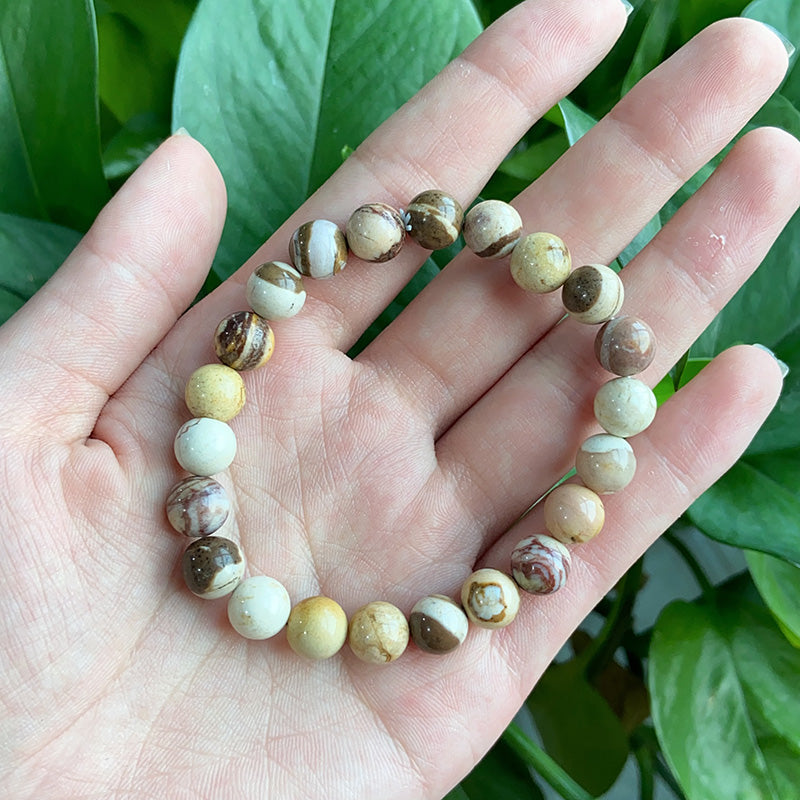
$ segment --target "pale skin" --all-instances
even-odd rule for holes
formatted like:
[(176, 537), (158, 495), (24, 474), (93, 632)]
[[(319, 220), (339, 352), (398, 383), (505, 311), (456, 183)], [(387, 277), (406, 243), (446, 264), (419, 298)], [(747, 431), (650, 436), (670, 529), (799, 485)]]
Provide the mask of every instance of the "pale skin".
[[(371, 199), (401, 205), (420, 190), (441, 186), (468, 204), (522, 132), (598, 63), (626, 24), (622, 6), (614, 0), (534, 0), (515, 9), (374, 134), (227, 284), (184, 315), (210, 266), (227, 204), (222, 179), (205, 149), (188, 136), (171, 137), (120, 190), (54, 279), (0, 331), (0, 455), (2, 520), (0, 782), (13, 798), (438, 798), (467, 773), (503, 730), (555, 653), (591, 608), (670, 522), (737, 459), (779, 396), (781, 380), (777, 364), (764, 352), (743, 345), (723, 353), (695, 380), (661, 408), (651, 428), (633, 440), (640, 467), (631, 486), (606, 500), (607, 524), (597, 539), (574, 549), (567, 587), (547, 599), (524, 597), (517, 622), (499, 633), (472, 628), (462, 648), (437, 658), (411, 647), (394, 665), (365, 666), (346, 649), (326, 662), (303, 662), (280, 635), (266, 642), (246, 642), (228, 627), (224, 602), (206, 602), (188, 594), (176, 565), (186, 541), (167, 526), (162, 503), (180, 474), (171, 451), (172, 437), (187, 415), (181, 396), (192, 370), (214, 360), (210, 336), (218, 319), (245, 306), (243, 284), (260, 261), (286, 258), (286, 241), (297, 224), (319, 216), (344, 224), (353, 208)], [(349, 614), (371, 599), (389, 600), (406, 612), (426, 593), (457, 595), (462, 580), (476, 565), (505, 568), (515, 542), (543, 529), (541, 510), (517, 517), (569, 467), (580, 441), (593, 431), (591, 400), (606, 376), (593, 360), (594, 329), (571, 322), (559, 326), (559, 296), (529, 296), (511, 282), (507, 267), (462, 253), (354, 363), (343, 353), (425, 259), (426, 252), (411, 244), (388, 266), (353, 261), (331, 281), (308, 281), (309, 299), (299, 317), (275, 324), (277, 351), (267, 368), (245, 376), (249, 403), (233, 423), (240, 451), (224, 482), (235, 500), (236, 523), (225, 529), (247, 552), (251, 572), (282, 580), (294, 602), (320, 592), (336, 598)], [(633, 90), (615, 111), (515, 201), (528, 230), (555, 231), (570, 245), (575, 263), (609, 263), (687, 177), (724, 146), (778, 85), (787, 66), (781, 42), (759, 24), (738, 19), (711, 27)], [(749, 276), (800, 201), (800, 146), (782, 131), (762, 129), (745, 136), (703, 188), (625, 271), (626, 311), (647, 319), (659, 339), (659, 356), (642, 377), (653, 385)]]

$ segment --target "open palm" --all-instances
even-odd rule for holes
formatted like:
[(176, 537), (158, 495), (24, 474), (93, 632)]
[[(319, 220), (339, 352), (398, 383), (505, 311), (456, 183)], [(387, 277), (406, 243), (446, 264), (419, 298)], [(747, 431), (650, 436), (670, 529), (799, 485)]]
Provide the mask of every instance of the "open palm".
[[(437, 798), (485, 753), (576, 625), (653, 539), (738, 457), (771, 408), (780, 388), (779, 368), (766, 354), (745, 346), (728, 351), (661, 409), (654, 425), (634, 442), (640, 469), (631, 486), (607, 500), (607, 527), (597, 539), (575, 550), (569, 585), (548, 599), (526, 597), (515, 625), (495, 633), (472, 628), (464, 645), (445, 657), (428, 656), (412, 647), (391, 667), (366, 666), (346, 650), (326, 662), (305, 662), (292, 653), (282, 634), (265, 642), (244, 641), (228, 626), (224, 602), (204, 602), (187, 593), (177, 567), (184, 541), (165, 524), (163, 498), (180, 473), (172, 455), (171, 438), (188, 415), (181, 401), (185, 380), (197, 366), (214, 361), (211, 333), (222, 316), (245, 307), (243, 283), (260, 260), (286, 260), (286, 241), (297, 224), (322, 216), (343, 224), (354, 207), (374, 199), (401, 206), (422, 189), (441, 186), (468, 204), (524, 130), (600, 61), (624, 25), (624, 10), (616, 0), (524, 3), (497, 23), (362, 146), (233, 279), (182, 316), (210, 263), (224, 217), (225, 188), (206, 151), (188, 136), (170, 138), (123, 187), (55, 278), (0, 331), (0, 431), (4, 576), (0, 596), (3, 642), (2, 782), (12, 797)], [(233, 423), (240, 449), (225, 482), (236, 512), (222, 533), (242, 542), (252, 574), (270, 574), (285, 583), (293, 602), (318, 593), (333, 597), (350, 613), (369, 600), (386, 599), (407, 612), (418, 598), (435, 592), (453, 595), (477, 562), (503, 568), (516, 541), (543, 528), (539, 511), (516, 520), (567, 469), (593, 424), (590, 401), (604, 377), (592, 354), (593, 329), (560, 319), (559, 297), (525, 295), (503, 267), (463, 252), (355, 362), (344, 354), (428, 255), (412, 242), (388, 265), (352, 261), (333, 281), (309, 281), (309, 299), (299, 317), (275, 324), (277, 351), (266, 369), (246, 374), (248, 405)], [(516, 202), (528, 230), (552, 230), (569, 243), (575, 263), (610, 262), (681, 183), (729, 140), (777, 85), (787, 64), (779, 42), (759, 24), (740, 19), (709, 28), (642, 83)], [(754, 269), (800, 200), (800, 147), (780, 130), (758, 130), (739, 142), (716, 173), (625, 271), (626, 311), (647, 318), (659, 338), (660, 353), (643, 378), (654, 384)]]

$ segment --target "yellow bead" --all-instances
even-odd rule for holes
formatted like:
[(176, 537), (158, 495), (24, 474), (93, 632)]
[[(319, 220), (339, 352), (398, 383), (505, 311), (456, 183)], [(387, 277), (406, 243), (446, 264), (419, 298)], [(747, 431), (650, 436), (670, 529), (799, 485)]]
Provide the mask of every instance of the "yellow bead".
[(298, 654), (307, 658), (317, 660), (329, 658), (338, 652), (346, 640), (348, 627), (346, 614), (338, 603), (324, 596), (315, 596), (301, 601), (291, 610), (287, 625), (287, 640), (292, 649)]
[(563, 543), (586, 542), (595, 536), (602, 529), (605, 518), (604, 506), (600, 497), (593, 491), (579, 484), (565, 484), (555, 488), (547, 497), (544, 504), (545, 525), (554, 538)]
[(558, 237), (549, 233), (540, 232), (528, 235), (517, 244), (511, 255), (510, 266), (512, 278), (521, 288), (534, 293), (548, 293), (560, 288), (569, 276), (571, 268), (571, 256), (564, 242)]
[(387, 602), (374, 601), (358, 609), (351, 618), (349, 628), (349, 645), (356, 656), (365, 662), (379, 664), (391, 662), (400, 656), (406, 649), (409, 639), (409, 626), (403, 613), (395, 606)]
[(222, 364), (208, 364), (196, 370), (189, 379), (185, 392), (186, 404), (193, 416), (211, 418), (226, 422), (236, 416), (245, 404), (245, 388), (241, 375), (235, 370)]

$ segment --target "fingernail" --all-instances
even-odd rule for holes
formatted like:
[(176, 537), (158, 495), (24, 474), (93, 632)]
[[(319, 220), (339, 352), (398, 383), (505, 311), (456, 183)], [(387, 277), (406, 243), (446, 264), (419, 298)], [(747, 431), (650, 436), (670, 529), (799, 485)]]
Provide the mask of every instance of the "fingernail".
[(625, 8), (626, 12), (626, 16), (630, 16), (631, 13), (635, 10), (633, 5), (627, 0), (619, 0)]
[(782, 33), (776, 28), (768, 23), (762, 22), (762, 24), (776, 36), (780, 39), (790, 59), (795, 53), (796, 49), (792, 42)]
[(175, 136), (186, 136), (192, 138), (191, 136), (185, 127), (182, 126), (175, 130), (173, 134)]
[(769, 354), (777, 363), (781, 372), (781, 375), (784, 380), (787, 377), (790, 371), (788, 365), (777, 357), (772, 350), (764, 345), (756, 343), (753, 346)]

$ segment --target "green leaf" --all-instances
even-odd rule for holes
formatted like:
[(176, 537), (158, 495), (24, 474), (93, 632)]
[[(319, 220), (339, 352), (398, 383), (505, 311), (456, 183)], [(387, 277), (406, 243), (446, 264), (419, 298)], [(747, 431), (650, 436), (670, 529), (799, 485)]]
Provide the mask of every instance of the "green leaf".
[(505, 800), (543, 800), (543, 796), (523, 761), (515, 755), (508, 745), (500, 738), (461, 783), (460, 788), (463, 794), (455, 797), (463, 797), (469, 800), (483, 800), (496, 795)]
[(178, 57), (182, 40), (196, 5), (196, 0), (103, 0), (102, 5), (128, 19), (149, 40), (170, 55), (174, 60)]
[(97, 50), (94, 12), (90, 0), (50, 3), (46, 11), (39, 0), (4, 0), (0, 5), (0, 120), (0, 171), (3, 176), (3, 190), (0, 194), (0, 212), (47, 220), (86, 229), (107, 199), (108, 191), (102, 172), (96, 86), (97, 74)]
[(563, 120), (565, 130), (570, 146), (574, 144), (596, 124), (597, 120), (578, 106), (568, 98), (565, 98), (558, 103), (557, 107)]
[(168, 123), (161, 121), (155, 114), (143, 114), (130, 119), (109, 141), (103, 153), (103, 162), (105, 175), (108, 180), (119, 180), (128, 176), (148, 157), (169, 134)]
[(800, 566), (758, 552), (748, 551), (746, 557), (751, 576), (759, 592), (770, 610), (795, 647), (800, 640)]
[(513, 153), (500, 164), (498, 171), (511, 177), (519, 179), (527, 184), (532, 182), (543, 174), (566, 150), (569, 144), (564, 132), (558, 132), (541, 140), (518, 152)]
[(6, 320), (32, 296), (46, 281), (64, 260), (82, 237), (78, 232), (52, 224), (7, 214), (0, 213), (0, 251), (3, 255), (3, 265), (0, 274), (0, 325)]
[(366, 5), (358, 0), (299, 0), (289, 3), (272, 0), (201, 0), (186, 36), (179, 61), (173, 105), (173, 126), (183, 126), (207, 146), (220, 167), (228, 187), (229, 213), (214, 270), (218, 278), (225, 277), (258, 247), (340, 164), (343, 146), (354, 147), (479, 34), (480, 22), (469, 0), (384, 0)]
[(662, 60), (666, 51), (672, 25), (676, 18), (679, 0), (661, 0), (654, 5), (651, 15), (647, 21), (632, 61), (623, 81), (622, 93), (626, 94), (638, 81), (658, 65)]
[(679, 14), (681, 39), (683, 43), (716, 20), (739, 15), (746, 4), (746, 0), (680, 0), (680, 9)]
[(796, 796), (798, 760), (800, 756), (800, 696), (796, 690), (800, 666), (800, 651), (793, 649), (781, 635), (765, 608), (747, 600), (743, 592), (721, 592), (713, 603), (696, 605), (680, 602), (668, 606), (656, 624), (650, 650), (649, 680), (654, 722), (665, 756), (687, 796), (693, 800), (784, 800)]
[[(579, 662), (571, 661), (564, 664), (551, 665), (544, 674), (528, 699), (527, 704), (534, 718), (545, 749), (560, 766), (590, 793), (596, 795), (603, 793), (615, 782), (627, 759), (629, 748), (627, 738), (620, 722), (601, 695), (584, 679)], [(591, 730), (591, 737), (585, 734)]]
[[(741, 16), (757, 20), (768, 24), (772, 26), (797, 47), (800, 42), (800, 7), (795, 0), (752, 0), (742, 12)], [(797, 51), (790, 58), (790, 70), (796, 66), (800, 57)]]

